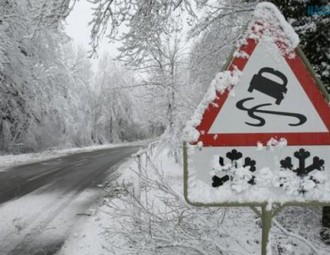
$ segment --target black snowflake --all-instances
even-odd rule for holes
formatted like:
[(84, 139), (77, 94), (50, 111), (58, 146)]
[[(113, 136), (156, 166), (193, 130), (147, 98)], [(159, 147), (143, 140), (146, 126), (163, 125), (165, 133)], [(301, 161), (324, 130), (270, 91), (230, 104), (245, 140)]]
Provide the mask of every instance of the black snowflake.
[[(293, 166), (291, 157), (287, 157), (284, 159), (280, 161), (281, 166), (283, 169), (287, 169), (293, 171), (299, 177), (303, 180), (303, 179), (307, 177), (309, 173), (315, 170), (322, 171), (324, 170), (324, 165), (325, 161), (317, 156), (313, 157), (312, 163), (307, 166), (306, 167), (307, 161), (307, 160), (310, 156), (310, 152), (306, 151), (306, 150), (302, 148), (294, 153), (294, 157), (298, 159), (299, 166), (296, 168)], [(303, 195), (306, 191), (303, 186), (302, 184), (298, 190), (299, 193), (303, 193)], [(318, 184), (319, 182), (311, 176), (308, 178), (316, 183), (314, 184)], [(283, 187), (283, 183), (281, 183), (279, 187)]]
[(291, 157), (287, 157), (283, 160), (280, 161), (281, 166), (282, 168), (291, 170), (301, 177), (307, 176), (308, 174), (314, 170), (320, 170), (318, 171), (324, 170), (324, 160), (323, 160), (318, 157), (317, 156), (313, 157), (313, 163), (306, 167), (306, 161), (310, 156), (310, 152), (307, 151), (302, 148), (294, 153), (294, 157), (298, 159), (299, 162), (299, 166), (295, 169), (293, 169), (292, 159)]
[[(237, 162), (239, 160), (243, 157), (243, 154), (235, 149), (233, 149), (233, 150), (227, 153), (226, 152), (226, 157), (230, 160), (231, 164), (231, 166), (229, 169), (225, 169), (226, 171), (230, 171), (231, 169), (236, 168), (238, 167)], [(219, 187), (221, 186), (232, 178), (227, 173), (225, 176), (219, 177), (215, 175), (212, 178), (212, 187)], [(256, 166), (256, 161), (251, 159), (249, 156), (244, 159), (244, 163), (243, 167), (249, 167), (250, 172), (255, 172), (256, 169), (255, 164)], [(225, 166), (224, 162), (224, 158), (220, 156), (219, 159), (219, 164), (222, 168), (223, 167)], [(253, 177), (248, 181), (249, 184), (254, 185), (255, 183), (255, 176), (251, 176)]]

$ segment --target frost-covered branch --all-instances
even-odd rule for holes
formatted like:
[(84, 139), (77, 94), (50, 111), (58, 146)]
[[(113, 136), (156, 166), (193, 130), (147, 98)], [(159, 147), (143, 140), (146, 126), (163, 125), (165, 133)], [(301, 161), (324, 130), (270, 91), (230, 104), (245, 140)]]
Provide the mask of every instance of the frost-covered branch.
[(311, 243), (306, 239), (299, 235), (292, 232), (290, 232), (283, 227), (276, 219), (273, 219), (274, 226), (275, 224), (282, 232), (288, 236), (292, 237), (301, 241), (306, 244), (312, 249), (314, 253), (318, 255), (320, 254), (317, 248)]

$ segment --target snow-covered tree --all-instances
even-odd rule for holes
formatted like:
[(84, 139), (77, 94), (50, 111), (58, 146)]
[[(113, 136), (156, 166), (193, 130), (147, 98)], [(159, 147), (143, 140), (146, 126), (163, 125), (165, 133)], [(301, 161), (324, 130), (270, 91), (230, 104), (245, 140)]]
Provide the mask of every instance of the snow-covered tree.
[[(15, 150), (16, 146), (24, 143), (25, 149), (33, 149), (40, 146), (40, 141), (43, 135), (38, 132), (43, 125), (48, 125), (51, 121), (53, 130), (61, 130), (59, 119), (61, 118), (58, 109), (55, 110), (49, 102), (49, 98), (55, 99), (60, 92), (57, 85), (52, 82), (56, 70), (59, 66), (57, 63), (57, 57), (60, 50), (60, 44), (65, 38), (63, 34), (59, 31), (59, 19), (55, 20), (52, 28), (44, 27), (44, 22), (40, 23), (38, 14), (40, 1), (12, 1), (0, 1), (0, 70), (2, 87), (0, 106), (1, 111), (0, 136), (0, 146), (1, 150)], [(55, 11), (51, 7), (50, 12)]]
[[(188, 66), (184, 63), (187, 59), (187, 49), (191, 43), (187, 41), (187, 37), (195, 38), (208, 31), (211, 26), (219, 23), (224, 19), (243, 13), (249, 13), (252, 9), (253, 4), (238, 1), (225, 1), (221, 2), (213, 1), (170, 1), (118, 1), (98, 0), (94, 2), (95, 8), (91, 34), (94, 48), (99, 44), (99, 40), (104, 34), (111, 40), (120, 40), (124, 46), (119, 49), (121, 53), (119, 59), (144, 73), (140, 79), (144, 86), (151, 87), (147, 94), (152, 94), (154, 98), (159, 98), (163, 100), (155, 100), (158, 107), (158, 116), (166, 116), (166, 126), (171, 130), (176, 121), (183, 123), (186, 122), (177, 116), (177, 99), (182, 92), (180, 88), (184, 83), (180, 77), (183, 69)], [(120, 27), (124, 27), (123, 32), (118, 33)], [(201, 90), (198, 94), (203, 94)], [(180, 68), (181, 73), (177, 72)], [(188, 90), (192, 90), (191, 86)]]
[(93, 83), (94, 73), (87, 51), (80, 46), (76, 47), (70, 43), (65, 45), (64, 44), (61, 63), (65, 66), (66, 70), (70, 75), (69, 80), (65, 81), (67, 90), (64, 105), (66, 105), (66, 111), (62, 113), (64, 117), (64, 123), (66, 131), (65, 135), (68, 142), (77, 146), (89, 145), (93, 142), (92, 137), (92, 104), (95, 93)]
[(134, 106), (131, 99), (130, 91), (126, 89), (132, 85), (133, 81), (133, 75), (127, 70), (112, 60), (108, 54), (106, 54), (101, 57), (96, 73), (95, 84), (95, 93), (92, 104), (93, 110), (93, 138), (95, 142), (103, 143), (108, 142), (116, 142), (126, 140), (133, 140), (139, 137), (140, 131), (135, 122), (136, 117), (133, 108)]
[[(84, 90), (81, 88), (88, 85), (80, 81), (88, 81), (91, 74), (85, 67), (83, 71), (75, 72), (69, 68), (70, 55), (65, 53), (65, 46), (68, 42), (68, 37), (64, 34), (61, 24), (62, 19), (67, 15), (70, 8), (69, 1), (12, 1), (0, 1), (0, 112), (0, 150), (18, 152), (43, 149), (53, 146), (68, 144), (79, 144), (82, 138), (81, 134), (74, 138), (80, 131), (83, 126), (81, 104)], [(80, 123), (80, 128), (75, 124)], [(81, 87), (78, 90), (75, 86)]]

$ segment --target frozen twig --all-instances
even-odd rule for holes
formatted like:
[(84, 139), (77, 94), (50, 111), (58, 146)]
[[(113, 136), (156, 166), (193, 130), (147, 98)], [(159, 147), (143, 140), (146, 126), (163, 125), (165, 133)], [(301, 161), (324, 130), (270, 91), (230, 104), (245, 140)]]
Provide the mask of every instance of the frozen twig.
[(316, 255), (320, 255), (317, 248), (311, 243), (308, 240), (297, 234), (292, 232), (290, 232), (283, 227), (276, 219), (273, 219), (273, 223), (284, 233), (289, 236), (299, 240), (306, 244), (307, 245), (313, 250)]

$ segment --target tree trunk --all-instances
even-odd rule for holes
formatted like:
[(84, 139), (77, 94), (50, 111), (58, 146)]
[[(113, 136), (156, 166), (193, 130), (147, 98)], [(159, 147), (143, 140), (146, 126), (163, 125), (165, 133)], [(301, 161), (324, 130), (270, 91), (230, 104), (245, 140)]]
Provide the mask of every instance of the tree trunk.
[(112, 112), (111, 114), (110, 120), (109, 135), (109, 142), (112, 143), (113, 143), (113, 123)]

